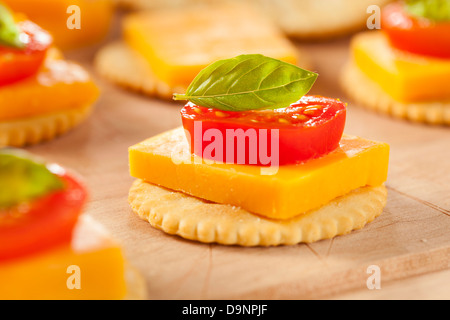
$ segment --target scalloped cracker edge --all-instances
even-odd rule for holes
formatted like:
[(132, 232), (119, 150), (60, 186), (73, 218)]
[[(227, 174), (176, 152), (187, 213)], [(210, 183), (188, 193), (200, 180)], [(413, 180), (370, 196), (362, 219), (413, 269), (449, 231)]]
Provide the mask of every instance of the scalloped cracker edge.
[(361, 106), (397, 118), (408, 120), (415, 122), (436, 125), (450, 125), (450, 101), (446, 102), (432, 102), (404, 103), (396, 101), (383, 91), (379, 85), (370, 79), (357, 67), (353, 61), (349, 61), (344, 67), (341, 76), (341, 85), (348, 97)]
[(233, 2), (244, 2), (248, 4), (252, 4), (273, 19), (284, 33), (291, 37), (295, 38), (311, 40), (321, 40), (352, 33), (364, 29), (366, 26), (369, 15), (367, 12), (369, 6), (375, 5), (381, 7), (393, 1), (394, 0), (336, 0), (332, 1), (326, 0), (284, 0), (280, 1), (254, 0), (207, 0), (155, 0), (151, 1), (145, 0), (115, 0), (119, 6), (128, 10), (157, 10), (163, 8), (179, 8), (185, 6), (206, 5), (210, 5)]
[[(109, 81), (124, 88), (144, 94), (151, 97), (157, 97), (166, 100), (172, 101), (173, 93), (185, 93), (187, 88), (181, 87), (173, 87), (158, 79), (152, 70), (150, 65), (144, 57), (130, 48), (126, 43), (119, 41), (107, 45), (100, 49), (95, 58), (94, 65), (97, 73)], [(303, 53), (298, 53), (298, 65), (308, 70), (313, 69), (311, 61)]]
[(144, 57), (130, 48), (123, 42), (118, 41), (107, 45), (99, 50), (95, 58), (94, 65), (97, 72), (104, 78), (120, 86), (149, 96), (156, 97), (167, 100), (172, 100), (173, 93), (178, 92), (178, 93), (185, 92), (187, 88), (173, 87), (158, 79), (152, 70), (149, 64)]
[(15, 147), (19, 147), (36, 144), (50, 140), (65, 133), (79, 124), (89, 116), (92, 110), (92, 106), (88, 105), (80, 108), (72, 109), (34, 117), (9, 121), (0, 121), (0, 147), (4, 147), (8, 146)]
[(346, 234), (354, 230), (362, 228), (381, 214), (386, 203), (387, 193), (385, 186), (371, 187), (362, 187), (334, 200), (318, 209), (297, 217), (286, 220), (273, 220), (258, 216), (238, 207), (208, 202), (191, 196), (154, 185), (138, 179), (133, 183), (129, 193), (129, 202), (132, 210), (154, 227), (172, 235), (177, 235), (183, 238), (208, 243), (217, 243), (227, 245), (254, 246), (267, 246), (292, 245), (304, 242), (309, 243)]

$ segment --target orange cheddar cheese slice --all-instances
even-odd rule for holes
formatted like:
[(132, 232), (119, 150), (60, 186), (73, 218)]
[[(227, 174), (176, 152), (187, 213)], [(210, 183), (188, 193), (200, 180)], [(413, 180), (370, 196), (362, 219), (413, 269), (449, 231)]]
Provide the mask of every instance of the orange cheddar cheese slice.
[(88, 106), (94, 103), (99, 94), (99, 90), (91, 78), (88, 72), (78, 65), (74, 63), (49, 57), (40, 71), (34, 76), (10, 85), (0, 86), (0, 121), (4, 121), (20, 119), (48, 114), (55, 112), (80, 108)]
[(351, 50), (354, 61), (360, 70), (373, 81), (375, 82), (396, 101), (408, 103), (426, 101), (443, 101), (450, 99), (450, 92), (448, 84), (450, 81), (450, 60), (433, 58), (416, 55), (398, 50), (391, 46), (387, 37), (383, 32), (368, 32), (355, 36), (352, 42)]
[(0, 300), (84, 300), (91, 299), (114, 300), (126, 298), (125, 264), (123, 254), (119, 245), (112, 241), (98, 225), (86, 217), (81, 217), (73, 236), (72, 243), (26, 257), (5, 262), (0, 262)]
[(296, 49), (268, 18), (251, 6), (235, 4), (231, 5), (213, 6), (165, 10), (131, 14), (124, 19), (123, 26), (125, 40), (129, 46), (147, 59), (157, 77), (172, 87), (186, 88), (199, 72), (208, 65), (217, 60), (233, 57), (241, 54), (258, 53), (295, 64), (297, 60)]
[(275, 174), (262, 174), (261, 167), (256, 166), (206, 162), (200, 158), (189, 153), (189, 148), (182, 127), (151, 138), (129, 148), (130, 176), (167, 188), (178, 191), (213, 202), (241, 207), (255, 214), (274, 219), (288, 219), (318, 208), (334, 199), (360, 187), (381, 185), (387, 179), (389, 145), (350, 136), (343, 136), (339, 148), (327, 156), (301, 164), (284, 166), (279, 167)]
[(110, 0), (40, 0), (37, 6), (35, 0), (1, 0), (14, 11), (25, 15), (32, 21), (51, 33), (57, 46), (64, 49), (71, 49), (91, 44), (95, 44), (105, 37), (109, 31), (113, 16), (114, 10), (114, 1)]

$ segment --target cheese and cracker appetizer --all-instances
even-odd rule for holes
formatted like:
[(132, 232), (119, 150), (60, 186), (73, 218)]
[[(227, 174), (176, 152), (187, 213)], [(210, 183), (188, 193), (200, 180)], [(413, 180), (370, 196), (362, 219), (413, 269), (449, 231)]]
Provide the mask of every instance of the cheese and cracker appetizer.
[(329, 40), (347, 35), (365, 29), (367, 22), (367, 16), (368, 8), (375, 6), (381, 7), (393, 1), (391, 0), (327, 0), (247, 0), (258, 3), (268, 15), (272, 17), (280, 28), (290, 37), (308, 41), (315, 40)]
[(151, 225), (168, 233), (207, 243), (248, 246), (266, 246), (287, 245), (330, 238), (361, 228), (380, 214), (386, 202), (386, 191), (384, 184), (387, 177), (389, 145), (343, 134), (346, 115), (346, 104), (338, 100), (319, 96), (306, 96), (318, 75), (285, 62), (257, 54), (250, 54), (217, 61), (201, 71), (184, 94), (175, 94), (175, 100), (190, 100), (181, 111), (183, 127), (160, 134), (130, 147), (129, 152), (130, 174), (137, 179), (130, 190), (129, 199), (132, 208), (140, 217), (149, 221)]
[(98, 53), (95, 64), (99, 74), (125, 87), (139, 91), (148, 95), (171, 99), (174, 92), (184, 92), (190, 83), (201, 70), (214, 61), (239, 54), (260, 53), (294, 64), (304, 65), (308, 63), (305, 57), (299, 55), (295, 47), (270, 20), (252, 6), (237, 3), (232, 5), (226, 5), (176, 9), (176, 8), (134, 13), (124, 17), (123, 24), (124, 40), (108, 45)]
[(351, 44), (351, 59), (344, 69), (342, 76), (342, 85), (348, 95), (360, 105), (398, 118), (407, 119), (412, 121), (433, 124), (450, 124), (450, 89), (449, 85), (450, 77), (450, 0), (408, 0), (389, 5), (382, 12), (382, 31), (366, 32), (354, 37)]
[(81, 214), (88, 195), (85, 187), (75, 175), (56, 164), (48, 164), (19, 150), (1, 149), (0, 157), (0, 300), (82, 299), (134, 299), (143, 298), (144, 289), (141, 277), (127, 265), (120, 245), (111, 238), (100, 225), (91, 218)]
[(99, 91), (87, 71), (77, 64), (64, 60), (59, 52), (52, 45), (52, 38), (50, 34), (29, 20), (22, 20), (16, 21), (14, 16), (0, 3), (0, 146), (21, 146), (34, 144), (51, 139), (66, 132), (80, 123), (90, 114), (93, 105), (99, 95)]
[(318, 40), (331, 39), (337, 36), (345, 35), (362, 29), (366, 26), (367, 12), (368, 7), (373, 6), (383, 6), (392, 1), (392, 0), (304, 0), (154, 0), (150, 1), (146, 0), (116, 0), (117, 3), (124, 8), (136, 10), (152, 10), (164, 8), (174, 8), (198, 6), (205, 6), (220, 3), (246, 3), (256, 6), (272, 20), (284, 33), (290, 37), (306, 40)]
[(1, 0), (14, 11), (25, 14), (27, 18), (39, 25), (52, 34), (56, 46), (64, 50), (69, 49), (73, 49), (95, 44), (103, 40), (109, 34), (114, 12), (114, 5), (113, 0), (39, 0), (38, 6), (35, 0)]

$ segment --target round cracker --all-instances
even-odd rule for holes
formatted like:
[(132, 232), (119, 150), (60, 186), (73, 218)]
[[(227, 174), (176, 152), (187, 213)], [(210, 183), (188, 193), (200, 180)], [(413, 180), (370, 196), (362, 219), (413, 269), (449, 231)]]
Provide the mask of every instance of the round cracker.
[(404, 103), (397, 101), (392, 98), (376, 83), (368, 77), (356, 66), (354, 62), (349, 62), (345, 66), (341, 75), (341, 85), (348, 96), (359, 105), (378, 112), (390, 115), (397, 118), (405, 119), (416, 122), (437, 125), (450, 125), (450, 101), (444, 102), (430, 102)]
[(184, 6), (200, 5), (204, 5), (206, 1), (211, 2), (228, 1), (230, 0), (150, 0), (152, 1), (146, 0), (114, 0), (117, 6), (129, 10), (151, 10), (165, 8), (169, 7), (170, 8), (174, 8)]
[(353, 33), (363, 29), (366, 25), (371, 13), (368, 13), (368, 9), (372, 6), (382, 7), (393, 0), (336, 0), (332, 1), (326, 0), (285, 0), (281, 1), (265, 0), (252, 0), (258, 5), (262, 7), (266, 13), (273, 17), (279, 26), (288, 36), (306, 40), (322, 40)]
[[(321, 40), (352, 33), (363, 29), (372, 12), (367, 12), (370, 6), (374, 5), (381, 7), (393, 1), (394, 0), (336, 0), (332, 1), (326, 0), (285, 0), (281, 1), (267, 0), (245, 0), (246, 3), (250, 3), (262, 9), (268, 16), (274, 20), (277, 24), (288, 36), (308, 40)], [(225, 2), (237, 2), (238, 0), (155, 0), (151, 1), (145, 0), (115, 0), (121, 7), (134, 10), (150, 10), (170, 7), (175, 8), (179, 8), (183, 6), (206, 5), (212, 5)], [(239, 0), (241, 4), (244, 0)]]
[[(119, 41), (107, 45), (98, 52), (95, 59), (94, 65), (98, 73), (106, 79), (118, 85), (128, 89), (142, 93), (146, 95), (172, 101), (174, 93), (183, 93), (187, 89), (183, 87), (173, 87), (158, 79), (152, 70), (150, 65), (143, 56), (133, 50), (124, 42)], [(299, 65), (303, 68), (308, 69), (312, 69), (312, 64), (309, 58), (303, 53), (299, 51), (298, 56)]]
[(384, 186), (360, 188), (334, 200), (322, 207), (297, 217), (286, 220), (274, 220), (258, 216), (238, 207), (213, 203), (178, 192), (173, 191), (136, 179), (131, 188), (129, 194), (129, 202), (133, 210), (143, 219), (148, 221), (152, 226), (169, 234), (177, 235), (190, 240), (194, 240), (206, 243), (217, 243), (226, 245), (261, 246), (291, 245), (301, 243), (308, 243), (349, 233), (353, 230), (362, 228), (382, 213), (387, 197), (387, 192)]
[(94, 61), (94, 65), (98, 73), (104, 78), (125, 88), (145, 94), (149, 96), (153, 96), (168, 100), (172, 100), (173, 92), (185, 92), (186, 88), (172, 87), (157, 78), (148, 63), (143, 56), (133, 50), (123, 42), (115, 42), (107, 45), (98, 52)]
[(41, 142), (50, 140), (65, 133), (74, 127), (78, 125), (90, 115), (92, 109), (92, 105), (82, 107), (29, 118), (7, 121), (0, 121), (0, 147), (10, 146), (13, 147), (21, 147), (27, 145), (33, 145)]

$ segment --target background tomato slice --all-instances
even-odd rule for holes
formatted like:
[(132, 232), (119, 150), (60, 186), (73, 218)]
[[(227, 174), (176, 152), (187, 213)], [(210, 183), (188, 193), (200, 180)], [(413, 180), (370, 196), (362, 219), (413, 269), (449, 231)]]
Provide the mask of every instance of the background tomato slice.
[(24, 38), (29, 40), (25, 49), (17, 49), (0, 46), (0, 86), (10, 84), (36, 74), (45, 59), (46, 53), (52, 43), (52, 38), (49, 33), (30, 21), (23, 21), (18, 23), (18, 26), (21, 31)]
[(382, 29), (386, 32), (393, 46), (401, 50), (417, 54), (446, 59), (450, 58), (450, 22), (444, 22), (436, 23), (426, 19), (413, 17), (407, 13), (401, 3), (394, 3), (385, 7), (382, 12)]
[[(272, 110), (259, 110), (242, 112), (224, 111), (187, 104), (181, 111), (183, 126), (188, 133), (192, 153), (208, 159), (230, 163), (245, 164), (253, 164), (262, 166), (271, 165), (260, 161), (259, 156), (256, 163), (250, 156), (251, 151), (259, 153), (261, 141), (258, 137), (256, 147), (249, 144), (250, 139), (246, 140), (245, 150), (239, 150), (238, 144), (234, 142), (233, 155), (228, 158), (232, 161), (226, 161), (227, 150), (231, 149), (227, 145), (227, 139), (223, 139), (223, 149), (219, 158), (214, 155), (210, 158), (205, 150), (212, 141), (205, 141), (204, 137), (206, 132), (211, 129), (219, 131), (223, 137), (227, 137), (227, 130), (242, 129), (245, 133), (249, 129), (254, 129), (258, 136), (261, 130), (278, 129), (279, 155), (279, 165), (299, 163), (323, 156), (334, 150), (338, 147), (344, 130), (346, 117), (346, 105), (338, 100), (316, 96), (305, 96), (299, 101), (287, 108)], [(270, 135), (268, 133), (267, 150), (271, 148)], [(241, 152), (245, 152), (245, 161), (237, 156)], [(196, 124), (201, 123), (201, 132), (196, 128)]]
[(87, 193), (84, 187), (73, 177), (66, 173), (63, 169), (58, 167), (58, 175), (64, 182), (66, 186), (64, 190), (53, 192), (46, 196), (29, 203), (11, 209), (0, 211), (0, 261), (7, 259), (16, 258), (26, 255), (35, 253), (61, 244), (70, 242), (72, 235), (72, 231), (82, 210), (87, 198)]

